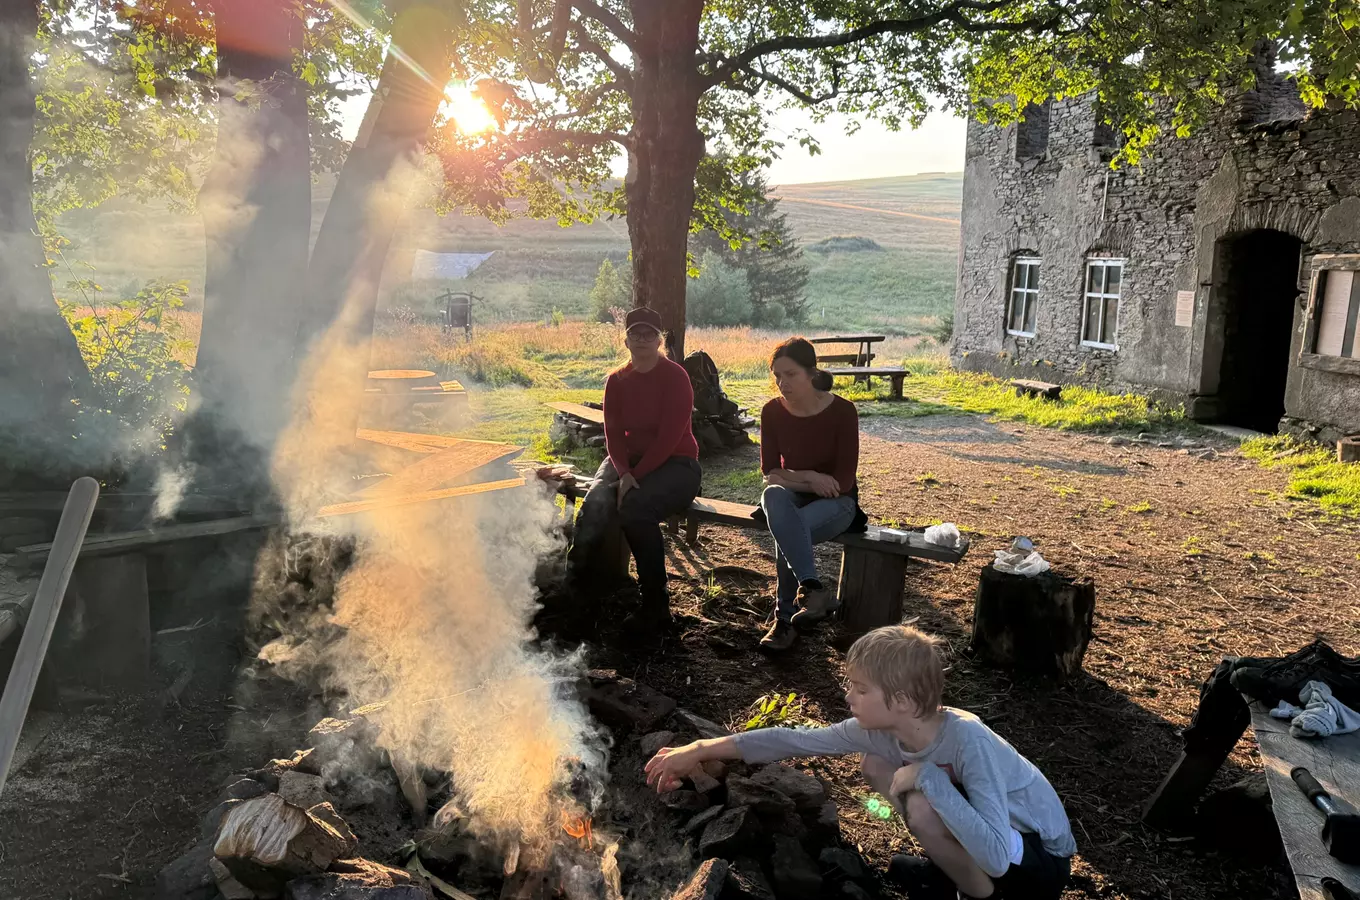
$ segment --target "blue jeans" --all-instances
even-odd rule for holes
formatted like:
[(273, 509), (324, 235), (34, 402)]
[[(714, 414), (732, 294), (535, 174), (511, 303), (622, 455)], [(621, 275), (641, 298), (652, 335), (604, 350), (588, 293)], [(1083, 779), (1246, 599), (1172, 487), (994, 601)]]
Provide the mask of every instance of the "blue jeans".
[(797, 492), (781, 486), (769, 485), (762, 492), (761, 502), (770, 532), (776, 543), (776, 567), (777, 571), (776, 616), (788, 622), (797, 610), (796, 602), (798, 587), (804, 581), (818, 578), (813, 550), (814, 544), (829, 541), (843, 533), (850, 525), (854, 517), (856, 505), (853, 497), (845, 495), (835, 498), (822, 498)]

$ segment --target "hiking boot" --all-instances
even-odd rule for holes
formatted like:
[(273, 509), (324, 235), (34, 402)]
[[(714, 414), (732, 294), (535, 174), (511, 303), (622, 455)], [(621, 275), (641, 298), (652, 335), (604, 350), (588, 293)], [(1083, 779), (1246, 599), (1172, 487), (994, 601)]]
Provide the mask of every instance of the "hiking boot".
[(959, 895), (953, 882), (936, 864), (924, 857), (908, 854), (895, 854), (891, 858), (886, 877), (889, 882), (905, 888), (912, 900), (955, 900)]
[(658, 637), (665, 634), (672, 626), (674, 621), (670, 611), (668, 594), (662, 594), (643, 598), (640, 606), (622, 620), (622, 627), (625, 632), (642, 637)]
[(782, 652), (793, 646), (798, 636), (791, 623), (782, 619), (777, 619), (760, 641), (759, 646), (762, 651), (771, 652)]
[(1332, 690), (1334, 697), (1342, 703), (1354, 707), (1360, 700), (1360, 660), (1346, 658), (1322, 641), (1316, 641), (1287, 656), (1276, 659), (1242, 657), (1233, 662), (1230, 680), (1233, 687), (1268, 706), (1273, 706), (1283, 699), (1295, 704), (1299, 701), (1299, 692), (1309, 680), (1325, 682)]
[(804, 584), (798, 588), (797, 602), (800, 608), (791, 619), (793, 625), (800, 628), (821, 622), (840, 607), (840, 602), (832, 591), (825, 587), (816, 587)]

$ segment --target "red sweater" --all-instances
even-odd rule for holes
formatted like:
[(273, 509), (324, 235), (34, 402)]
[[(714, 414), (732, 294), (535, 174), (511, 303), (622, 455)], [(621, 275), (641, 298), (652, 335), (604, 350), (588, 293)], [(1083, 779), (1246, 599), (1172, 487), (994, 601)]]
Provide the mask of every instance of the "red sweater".
[(603, 404), (607, 453), (619, 476), (631, 473), (637, 480), (645, 477), (674, 455), (698, 459), (698, 447), (692, 432), (693, 388), (684, 368), (663, 356), (650, 371), (644, 373), (634, 370), (630, 362), (606, 378)]
[(859, 447), (858, 415), (854, 404), (839, 396), (833, 396), (832, 404), (818, 414), (806, 417), (795, 416), (786, 409), (781, 398), (772, 399), (763, 407), (761, 415), (761, 467), (764, 474), (779, 468), (797, 471), (814, 471), (835, 477), (843, 494), (852, 491), (856, 483)]

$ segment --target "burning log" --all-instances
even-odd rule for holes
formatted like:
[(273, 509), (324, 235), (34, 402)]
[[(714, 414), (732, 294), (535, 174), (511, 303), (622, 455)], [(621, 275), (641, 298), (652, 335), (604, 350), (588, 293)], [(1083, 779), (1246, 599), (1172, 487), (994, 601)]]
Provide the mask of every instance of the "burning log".
[(354, 851), (354, 845), (332, 827), (301, 808), (288, 803), (279, 795), (270, 793), (245, 801), (230, 808), (223, 817), (212, 853), (240, 883), (263, 897), (279, 897), (285, 883), (296, 877), (324, 872), (333, 861)]

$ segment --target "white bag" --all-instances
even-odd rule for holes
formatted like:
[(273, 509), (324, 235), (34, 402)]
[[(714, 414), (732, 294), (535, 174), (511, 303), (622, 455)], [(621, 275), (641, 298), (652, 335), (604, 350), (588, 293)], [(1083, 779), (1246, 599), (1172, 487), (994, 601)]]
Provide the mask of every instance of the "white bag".
[(924, 538), (927, 543), (952, 549), (959, 547), (962, 542), (962, 537), (955, 523), (944, 523), (939, 525), (934, 525), (925, 529)]
[(1049, 570), (1050, 564), (1039, 554), (1030, 538), (1020, 537), (1013, 540), (1010, 551), (995, 551), (995, 561), (993, 565), (997, 571), (1024, 576), (1034, 576)]

